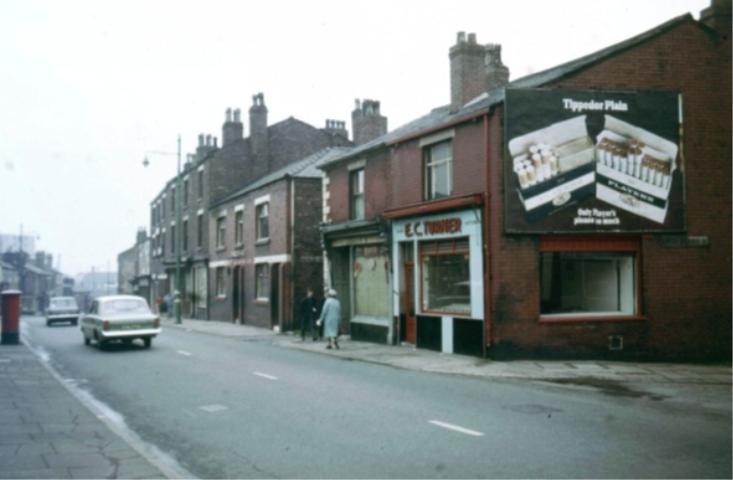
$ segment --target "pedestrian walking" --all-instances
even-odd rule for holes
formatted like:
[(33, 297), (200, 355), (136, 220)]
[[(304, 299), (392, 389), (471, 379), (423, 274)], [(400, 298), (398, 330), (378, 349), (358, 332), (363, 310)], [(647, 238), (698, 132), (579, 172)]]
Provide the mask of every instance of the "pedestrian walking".
[(312, 288), (308, 287), (306, 293), (306, 297), (301, 301), (300, 306), (301, 337), (302, 341), (305, 341), (306, 330), (309, 331), (313, 341), (316, 341), (318, 337), (318, 328), (316, 324), (316, 321), (318, 317), (318, 305), (314, 296), (314, 292)]
[(339, 349), (338, 338), (338, 331), (341, 320), (341, 306), (339, 301), (336, 297), (338, 293), (333, 289), (329, 289), (327, 292), (327, 298), (324, 304), (317, 324), (319, 325), (323, 324), (324, 328), (324, 335), (328, 340), (327, 350), (336, 347), (334, 348)]

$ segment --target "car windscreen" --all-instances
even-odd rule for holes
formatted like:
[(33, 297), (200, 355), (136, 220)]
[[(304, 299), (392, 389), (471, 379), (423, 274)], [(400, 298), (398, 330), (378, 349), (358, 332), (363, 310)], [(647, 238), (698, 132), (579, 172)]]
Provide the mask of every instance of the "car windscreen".
[(57, 309), (77, 309), (77, 305), (75, 299), (71, 298), (56, 298), (51, 300), (50, 304), (50, 308)]
[(118, 315), (141, 314), (149, 314), (151, 313), (145, 301), (141, 299), (115, 299), (113, 300), (108, 300), (100, 304), (100, 314), (105, 315)]

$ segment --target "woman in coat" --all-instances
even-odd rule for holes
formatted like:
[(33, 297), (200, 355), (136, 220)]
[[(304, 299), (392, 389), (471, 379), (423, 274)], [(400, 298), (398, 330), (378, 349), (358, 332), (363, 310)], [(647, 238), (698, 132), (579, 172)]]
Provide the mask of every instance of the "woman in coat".
[(341, 308), (339, 300), (336, 298), (337, 292), (330, 288), (327, 293), (328, 297), (323, 305), (320, 317), (318, 321), (318, 325), (324, 324), (324, 331), (323, 335), (328, 339), (327, 349), (335, 348), (339, 350), (338, 339), (338, 331), (341, 318)]

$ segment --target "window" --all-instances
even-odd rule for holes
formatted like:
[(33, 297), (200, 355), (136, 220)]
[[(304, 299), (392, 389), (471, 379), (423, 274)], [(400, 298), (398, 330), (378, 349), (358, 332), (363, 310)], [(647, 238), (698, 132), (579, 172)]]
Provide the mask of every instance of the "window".
[(446, 141), (425, 147), (424, 152), (424, 193), (426, 201), (450, 196), (452, 192), (452, 141)]
[(216, 270), (215, 284), (216, 286), (216, 293), (217, 297), (226, 297), (225, 280), (225, 271), (224, 267), (217, 267)]
[(257, 205), (256, 210), (257, 223), (256, 224), (256, 236), (257, 240), (261, 240), (269, 238), (269, 203), (268, 202)]
[(255, 268), (256, 278), (256, 287), (255, 291), (257, 300), (269, 300), (269, 279), (270, 275), (269, 268), (269, 264), (262, 263), (260, 264), (256, 264)]
[(423, 312), (443, 313), (461, 315), (470, 315), (471, 310), (470, 287), (470, 257), (468, 240), (462, 237), (461, 239), (420, 243), (421, 267), (421, 304)]
[(635, 253), (629, 252), (570, 251), (546, 251), (541, 253), (540, 275), (541, 297), (540, 311), (542, 315), (550, 315), (567, 316), (580, 315), (584, 316), (631, 315), (635, 313), (636, 298), (635, 273)]
[(216, 225), (216, 245), (218, 249), (225, 248), (226, 244), (225, 238), (226, 236), (226, 216), (221, 216), (217, 218)]
[(204, 226), (205, 228), (204, 221), (204, 217), (201, 213), (197, 215), (197, 247), (201, 248), (203, 246)]
[(183, 243), (182, 249), (184, 252), (188, 251), (188, 220), (184, 220), (182, 226), (182, 245)]
[(354, 292), (353, 308), (355, 315), (373, 317), (390, 318), (390, 302), (378, 300), (390, 298), (389, 279), (389, 255), (386, 245), (354, 246), (353, 276)]
[(170, 207), (171, 205), (171, 213), (174, 213), (176, 210), (175, 198), (176, 194), (175, 187), (172, 187), (171, 190), (170, 198), (171, 202)]
[(204, 186), (204, 172), (203, 168), (198, 171), (197, 187), (198, 185), (198, 198), (201, 199), (203, 198)]
[(235, 213), (235, 246), (243, 246), (244, 226), (244, 214), (243, 210), (240, 210)]
[(183, 203), (184, 205), (188, 205), (189, 197), (189, 179), (185, 178), (183, 182)]
[(174, 254), (177, 252), (176, 247), (176, 227), (171, 225), (170, 230), (170, 241), (171, 253)]
[(362, 168), (350, 172), (350, 180), (349, 184), (350, 192), (350, 219), (363, 219), (365, 215), (364, 190), (364, 169)]
[(165, 235), (165, 229), (163, 229), (162, 233), (161, 233), (159, 241), (160, 251), (160, 256), (164, 256), (165, 254), (165, 246), (166, 242)]

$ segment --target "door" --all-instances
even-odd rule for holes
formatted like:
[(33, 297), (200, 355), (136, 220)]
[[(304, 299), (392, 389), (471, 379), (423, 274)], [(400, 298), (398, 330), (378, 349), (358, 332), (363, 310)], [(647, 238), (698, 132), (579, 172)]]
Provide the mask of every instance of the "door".
[(270, 288), (271, 326), (280, 325), (279, 284), (280, 264), (272, 264), (270, 268)]
[(413, 246), (412, 242), (406, 242), (401, 245), (402, 261), (402, 276), (401, 307), (401, 312), (405, 319), (403, 338), (405, 342), (412, 344), (416, 344), (416, 321), (414, 299), (414, 263)]
[(232, 321), (237, 324), (241, 319), (241, 283), (240, 279), (241, 277), (241, 267), (237, 266), (233, 268), (232, 279), (232, 290), (231, 294), (232, 302), (232, 310), (233, 314)]

